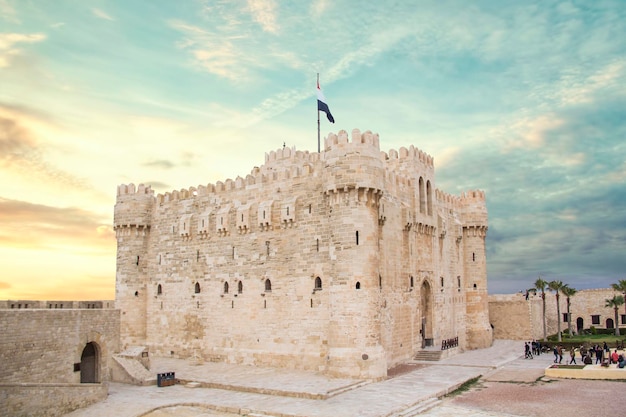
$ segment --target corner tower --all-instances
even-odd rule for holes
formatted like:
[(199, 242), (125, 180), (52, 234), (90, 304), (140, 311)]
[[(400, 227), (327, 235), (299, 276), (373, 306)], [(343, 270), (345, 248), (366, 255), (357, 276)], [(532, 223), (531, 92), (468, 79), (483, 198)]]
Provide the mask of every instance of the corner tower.
[(379, 278), (380, 262), (379, 239), (379, 203), (384, 187), (384, 165), (380, 155), (379, 136), (369, 131), (362, 133), (355, 128), (350, 142), (346, 131), (340, 131), (337, 135), (331, 134), (325, 139), (324, 166), (324, 192), (329, 229), (330, 263), (332, 274), (330, 285), (330, 315), (327, 362), (330, 374), (372, 379), (380, 379), (387, 375), (386, 355), (380, 339), (380, 317), (378, 307), (380, 295)]
[(116, 203), (114, 211), (114, 229), (116, 233), (117, 245), (116, 274), (116, 308), (121, 309), (120, 337), (122, 350), (131, 345), (140, 345), (145, 343), (146, 336), (147, 268), (147, 258), (152, 212), (154, 204), (154, 193), (149, 186), (129, 184), (118, 186)]
[(493, 335), (489, 320), (487, 281), (486, 246), (485, 242), (488, 226), (485, 193), (481, 191), (467, 191), (460, 198), (463, 229), (463, 265), (466, 287), (467, 349), (474, 349), (486, 348), (492, 345)]

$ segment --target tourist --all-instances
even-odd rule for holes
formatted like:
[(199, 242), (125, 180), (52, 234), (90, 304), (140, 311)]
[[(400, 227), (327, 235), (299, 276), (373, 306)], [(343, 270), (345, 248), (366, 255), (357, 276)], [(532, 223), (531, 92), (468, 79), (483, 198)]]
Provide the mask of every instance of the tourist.
[(589, 365), (593, 363), (592, 359), (590, 354), (586, 354), (583, 359), (583, 363), (586, 365)]
[(569, 364), (576, 364), (575, 353), (575, 349), (573, 345), (570, 349), (570, 360)]
[(620, 354), (618, 358), (618, 368), (622, 368), (623, 369), (626, 364), (626, 359), (625, 361), (624, 355)]
[(553, 353), (555, 357), (554, 362), (554, 363), (558, 363), (558, 359), (559, 353), (557, 345), (554, 345), (553, 348)]
[(559, 344), (558, 351), (559, 359), (559, 363), (561, 363), (563, 358), (563, 347), (560, 345)]
[(611, 356), (611, 363), (616, 364), (618, 363), (618, 360), (619, 356), (616, 349)]
[(526, 342), (525, 345), (525, 359), (532, 359), (533, 357), (532, 353), (531, 352), (531, 348), (528, 342)]
[(602, 349), (598, 346), (596, 346), (596, 351), (595, 349), (596, 357), (596, 364), (600, 363), (600, 364), (602, 363), (603, 355), (603, 349)]

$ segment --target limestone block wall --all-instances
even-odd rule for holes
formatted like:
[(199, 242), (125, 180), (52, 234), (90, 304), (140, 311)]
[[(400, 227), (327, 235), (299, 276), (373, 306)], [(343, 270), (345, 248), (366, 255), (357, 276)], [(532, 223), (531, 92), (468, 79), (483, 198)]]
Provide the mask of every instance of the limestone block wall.
[(119, 311), (111, 309), (70, 309), (66, 310), (31, 309), (27, 310), (0, 310), (0, 362), (4, 365), (0, 366), (0, 383), (80, 383), (80, 372), (74, 372), (74, 364), (81, 362), (81, 355), (87, 343), (94, 342), (100, 347), (100, 381), (108, 381), (109, 375), (110, 354), (119, 350)]
[[(527, 300), (524, 293), (517, 293), (513, 294), (498, 294), (489, 296), (489, 307), (490, 321), (494, 328), (494, 337), (501, 339), (530, 340), (543, 338), (543, 306), (540, 292), (535, 295), (531, 293)], [(613, 289), (607, 288), (603, 289), (591, 289), (578, 291), (570, 300), (571, 323), (574, 333), (580, 328), (589, 329), (592, 325), (599, 329), (607, 328), (607, 320), (614, 322), (614, 309), (605, 307), (606, 300), (618, 295)], [(552, 292), (546, 292), (546, 327), (548, 335), (555, 334), (558, 328), (557, 318), (556, 295)], [(568, 330), (568, 323), (563, 316), (567, 311), (567, 298), (561, 294), (560, 299), (560, 321), (561, 331)], [(626, 324), (622, 320), (626, 319), (623, 305), (618, 311), (618, 320), (622, 335), (626, 335)], [(593, 316), (597, 316), (598, 324), (592, 324)]]
[[(443, 339), (459, 337), (462, 349), (477, 345), (477, 334), (489, 326), (484, 295), (469, 286), (476, 281), (487, 291), (484, 251), (474, 261), (481, 264), (468, 273), (466, 248), (461, 231), (465, 216), (484, 232), (473, 245), (483, 245), (487, 222), (483, 194), (472, 194), (472, 200), (441, 194), (435, 188), (433, 158), (412, 147), (380, 153), (378, 135), (354, 130), (350, 139), (345, 131), (327, 136), (324, 153), (312, 154), (286, 148), (267, 154), (264, 165), (254, 168), (249, 176), (153, 196), (149, 187), (128, 185), (118, 187), (115, 222), (118, 243), (116, 302), (121, 311), (121, 346), (147, 345), (153, 354), (205, 360), (309, 369), (329, 374), (377, 379), (386, 375), (386, 369), (414, 355), (426, 338), (438, 346)], [(475, 291), (473, 307), (467, 309), (469, 291)]]
[[(110, 374), (111, 353), (119, 351), (119, 311), (111, 309), (9, 309), (0, 311), (0, 377), (0, 391), (1, 415), (20, 416), (56, 416), (105, 398)], [(97, 383), (81, 384), (80, 366), (86, 366), (81, 357), (88, 343), (95, 345), (97, 353), (94, 366)], [(31, 401), (36, 396), (38, 401)]]

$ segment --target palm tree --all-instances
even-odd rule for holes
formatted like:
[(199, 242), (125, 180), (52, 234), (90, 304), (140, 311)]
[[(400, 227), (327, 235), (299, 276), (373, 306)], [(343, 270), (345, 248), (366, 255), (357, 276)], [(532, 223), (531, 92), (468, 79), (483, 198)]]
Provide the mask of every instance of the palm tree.
[[(621, 292), (625, 299), (626, 299), (626, 280), (619, 280), (617, 284), (613, 283), (614, 284), (611, 284), (613, 289), (616, 291)], [(626, 302), (625, 304), (625, 314), (626, 312)]]
[(543, 341), (546, 341), (547, 337), (546, 322), (546, 309), (545, 292), (548, 282), (543, 280), (540, 275), (536, 281), (535, 280), (534, 287), (534, 291), (541, 291), (541, 294), (543, 306)]
[(615, 327), (615, 335), (618, 336), (620, 335), (619, 326), (617, 321), (618, 319), (618, 310), (621, 305), (625, 304), (624, 297), (621, 295), (616, 295), (611, 299), (605, 299), (606, 305), (605, 303), (605, 307), (610, 307), (614, 309)]
[(557, 329), (558, 341), (561, 342), (561, 323), (560, 304), (559, 299), (560, 301), (560, 293), (565, 284), (561, 281), (557, 280), (553, 280), (548, 283), (548, 289), (555, 291), (556, 295), (557, 311)]
[(567, 305), (568, 327), (568, 332), (571, 337), (572, 334), (571, 318), (570, 305), (571, 307), (570, 298), (573, 296), (577, 293), (577, 290), (571, 287), (569, 287), (566, 283), (561, 290), (561, 291), (566, 297)]

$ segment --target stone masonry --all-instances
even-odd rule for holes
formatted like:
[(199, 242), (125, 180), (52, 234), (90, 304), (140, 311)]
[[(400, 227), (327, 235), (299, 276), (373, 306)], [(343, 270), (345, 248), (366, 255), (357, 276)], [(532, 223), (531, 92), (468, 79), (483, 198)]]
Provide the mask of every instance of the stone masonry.
[(378, 134), (353, 130), (351, 137), (344, 131), (327, 136), (322, 153), (301, 152), (289, 147), (266, 154), (264, 166), (256, 167), (245, 177), (156, 195), (149, 186), (119, 185), (113, 221), (117, 238), (116, 307), (121, 310), (121, 348), (147, 345), (152, 355), (318, 371), (328, 375), (376, 379), (385, 378), (388, 369), (412, 357), (421, 349), (430, 345), (438, 347), (446, 340), (458, 338), (458, 351), (488, 347), (492, 342), (487, 296), (485, 244), (487, 214), (484, 192), (474, 190), (455, 197), (435, 188), (434, 158), (413, 147), (381, 153)]

